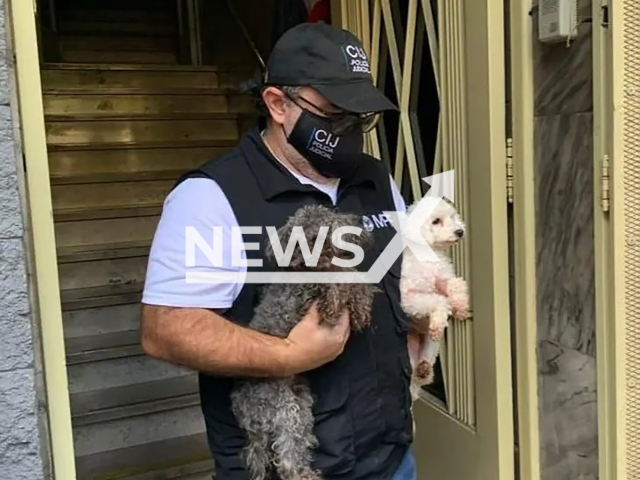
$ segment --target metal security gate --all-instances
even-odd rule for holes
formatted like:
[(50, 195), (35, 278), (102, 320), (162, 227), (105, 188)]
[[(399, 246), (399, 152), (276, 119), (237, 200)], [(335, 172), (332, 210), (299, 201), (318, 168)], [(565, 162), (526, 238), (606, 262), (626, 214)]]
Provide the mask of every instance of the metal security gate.
[[(512, 415), (507, 258), (508, 251), (504, 149), (505, 142), (504, 17), (502, 3), (489, 0), (344, 0), (333, 4), (334, 22), (358, 35), (368, 52), (376, 84), (401, 107), (398, 115), (385, 115), (385, 119), (367, 138), (366, 147), (370, 154), (389, 162), (394, 178), (410, 201), (423, 197), (428, 187), (422, 178), (445, 171), (455, 170), (455, 203), (469, 227), (469, 237), (453, 252), (456, 269), (470, 284), (473, 321), (464, 323), (451, 323), (440, 353), (441, 378), (440, 387), (426, 388), (422, 397), (414, 407), (417, 428), (414, 448), (418, 459), (420, 478), (495, 480), (513, 478), (513, 420)], [(425, 104), (425, 88), (430, 90), (429, 102)], [(425, 109), (431, 112), (430, 120), (425, 120)]]
[[(391, 65), (392, 77), (393, 88), (400, 111), (398, 122), (398, 132), (394, 151), (389, 153), (392, 160), (394, 178), (398, 184), (409, 183), (409, 197), (413, 200), (421, 197), (425, 192), (426, 185), (420, 178), (454, 169), (456, 173), (455, 195), (457, 207), (465, 219), (468, 211), (468, 191), (466, 170), (467, 148), (466, 139), (451, 132), (463, 132), (465, 127), (464, 114), (465, 103), (464, 68), (460, 60), (463, 38), (455, 28), (460, 23), (462, 11), (456, 3), (444, 2), (438, 18), (437, 2), (426, 0), (408, 0), (404, 36), (395, 30), (400, 26), (393, 13), (400, 10), (389, 1), (359, 2), (345, 2), (341, 4), (343, 25), (355, 25), (354, 31), (368, 48), (371, 56), (372, 70), (379, 80), (385, 59)], [(473, 322), (452, 324), (442, 348), (440, 358), (443, 391), (441, 396), (425, 395), (425, 401), (443, 403), (448, 412), (460, 421), (473, 425), (475, 421), (473, 362), (472, 350)], [(438, 101), (434, 107), (441, 112), (432, 132), (423, 132), (415, 114), (416, 104), (413, 98), (422, 84), (419, 77), (433, 74), (434, 99)], [(469, 278), (469, 244), (464, 242), (454, 250), (454, 260), (460, 274)], [(366, 148), (373, 156), (380, 157), (381, 131), (373, 130), (367, 138)], [(435, 145), (431, 152), (425, 152), (420, 137), (422, 133), (435, 139)], [(437, 25), (446, 23), (451, 28), (444, 28), (442, 40), (437, 37)], [(429, 66), (417, 60), (421, 56), (428, 56)], [(431, 163), (426, 157), (431, 153)]]

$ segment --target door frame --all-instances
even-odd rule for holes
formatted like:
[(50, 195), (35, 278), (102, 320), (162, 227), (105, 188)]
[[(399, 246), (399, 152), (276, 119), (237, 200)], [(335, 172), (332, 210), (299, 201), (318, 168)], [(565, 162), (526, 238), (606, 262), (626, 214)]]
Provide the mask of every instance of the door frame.
[(513, 257), (514, 284), (513, 299), (514, 303), (512, 324), (514, 329), (513, 345), (515, 374), (515, 418), (517, 449), (517, 469), (521, 480), (537, 480), (541, 479), (540, 458), (539, 409), (537, 351), (537, 305), (536, 246), (534, 128), (534, 65), (533, 42), (534, 35), (530, 0), (506, 0), (509, 10), (509, 38), (510, 92), (511, 134), (513, 143), (513, 242), (511, 246)]
[(46, 391), (48, 431), (47, 445), (52, 463), (52, 475), (55, 480), (76, 480), (74, 445), (66, 362), (53, 215), (40, 70), (40, 61), (36, 22), (36, 1), (8, 0), (8, 16), (7, 27), (10, 32), (15, 62), (15, 75), (14, 84), (17, 91), (15, 98), (21, 134), (21, 152), (24, 157), (25, 171), (20, 172), (26, 179), (26, 198), (28, 218), (26, 228), (31, 251), (29, 268), (33, 273), (34, 281), (30, 286), (33, 292), (35, 312), (39, 329)]
[[(29, 232), (32, 242), (34, 275), (37, 286), (36, 292), (47, 392), (49, 439), (54, 478), (58, 480), (75, 480), (75, 458), (68, 385), (50, 189), (35, 12), (35, 2), (9, 0), (9, 21), (7, 25), (13, 35), (13, 47), (16, 58), (16, 74), (23, 153), (28, 174), (26, 178), (29, 215)], [(539, 455), (537, 394), (535, 280), (535, 248), (530, 240), (535, 237), (533, 180), (533, 105), (531, 26), (527, 0), (509, 0), (510, 4), (513, 137), (514, 165), (514, 254), (516, 259), (515, 280), (515, 346), (519, 353), (516, 357), (519, 460), (520, 477), (524, 480), (539, 479)], [(610, 443), (602, 434), (601, 456)], [(599, 382), (606, 372), (599, 367)], [(594, 17), (599, 6), (594, 1)], [(600, 414), (601, 420), (611, 416)], [(600, 476), (604, 480), (616, 478)], [(599, 401), (600, 409), (605, 405)]]

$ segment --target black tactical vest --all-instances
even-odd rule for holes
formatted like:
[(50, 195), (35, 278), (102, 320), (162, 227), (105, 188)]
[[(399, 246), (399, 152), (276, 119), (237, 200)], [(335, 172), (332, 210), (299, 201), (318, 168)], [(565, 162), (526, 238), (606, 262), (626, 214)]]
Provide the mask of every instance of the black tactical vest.
[[(383, 480), (391, 478), (401, 462), (412, 439), (411, 401), (409, 387), (411, 369), (406, 344), (407, 318), (401, 309), (399, 299), (400, 257), (379, 284), (381, 292), (376, 295), (373, 309), (372, 328), (364, 332), (352, 334), (342, 354), (335, 360), (307, 374), (316, 402), (314, 406), (315, 431), (320, 443), (313, 466), (319, 469), (326, 480)], [(257, 128), (244, 136), (238, 147), (220, 158), (212, 160), (181, 178), (204, 177), (215, 180), (226, 196), (241, 226), (263, 226), (262, 234), (243, 234), (243, 241), (264, 243), (267, 238), (265, 226), (279, 227), (301, 206), (318, 202), (333, 207), (330, 197), (311, 186), (302, 184), (269, 153), (262, 141)], [(381, 161), (368, 157), (353, 179), (341, 181), (336, 206), (339, 210), (363, 215), (363, 225), (375, 233), (375, 246), (366, 256), (360, 269), (368, 269), (396, 233), (392, 225), (381, 216), (382, 212), (395, 210), (388, 171)], [(201, 373), (200, 378), (200, 394), (210, 448), (216, 465), (216, 480), (248, 480), (241, 455), (245, 438), (231, 411), (229, 395), (233, 380)], [(237, 300), (224, 316), (230, 320), (246, 326), (252, 315), (256, 304), (259, 285), (245, 284)], [(262, 258), (262, 251), (248, 249), (246, 253), (248, 259)], [(265, 267), (248, 267), (251, 272)]]

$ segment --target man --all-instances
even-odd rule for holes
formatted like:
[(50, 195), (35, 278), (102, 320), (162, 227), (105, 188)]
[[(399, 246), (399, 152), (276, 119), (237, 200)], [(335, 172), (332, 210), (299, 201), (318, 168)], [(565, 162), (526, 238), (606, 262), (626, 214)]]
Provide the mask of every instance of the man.
[(241, 281), (245, 272), (265, 269), (253, 261), (264, 259), (262, 250), (246, 248), (241, 254), (247, 265), (238, 268), (232, 257), (233, 226), (262, 226), (261, 233), (242, 233), (244, 244), (265, 241), (267, 226), (281, 227), (292, 213), (305, 204), (321, 203), (363, 216), (363, 226), (374, 233), (376, 243), (359, 268), (368, 269), (396, 232), (381, 212), (406, 208), (384, 163), (362, 153), (363, 133), (374, 126), (379, 113), (396, 107), (374, 87), (363, 47), (353, 34), (321, 23), (305, 23), (292, 28), (280, 38), (268, 62), (262, 100), (269, 117), (264, 132), (254, 128), (231, 152), (182, 177), (167, 199), (150, 254), (146, 285), (143, 297), (142, 344), (147, 354), (200, 371), (201, 400), (210, 447), (216, 464), (216, 480), (248, 480), (242, 453), (245, 438), (231, 411), (229, 394), (236, 376), (273, 377), (299, 374), (307, 376), (316, 401), (314, 405), (315, 433), (319, 440), (314, 463), (326, 480), (414, 480), (413, 458), (408, 451), (412, 436), (409, 383), (411, 369), (407, 349), (407, 320), (399, 306), (399, 258), (381, 282), (374, 304), (372, 329), (349, 336), (347, 316), (333, 329), (319, 325), (316, 313), (312, 308), (286, 339), (273, 338), (245, 328), (258, 301), (259, 286), (251, 283), (186, 283), (185, 278), (185, 230), (194, 227), (203, 238), (211, 240), (214, 227), (221, 227), (222, 265), (212, 266), (203, 253), (196, 251), (196, 264), (188, 269), (201, 272), (236, 272)]

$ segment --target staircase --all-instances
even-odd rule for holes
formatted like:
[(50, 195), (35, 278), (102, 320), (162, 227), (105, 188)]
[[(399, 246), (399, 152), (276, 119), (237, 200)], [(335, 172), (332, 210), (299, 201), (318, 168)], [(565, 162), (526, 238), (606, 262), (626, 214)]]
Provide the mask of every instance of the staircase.
[(145, 356), (139, 346), (138, 327), (141, 295), (149, 249), (165, 196), (180, 173), (230, 149), (254, 120), (252, 102), (232, 88), (251, 71), (230, 70), (221, 66), (195, 67), (178, 64), (177, 23), (174, 2), (139, 0), (104, 2), (74, 2), (58, 10), (60, 62), (42, 64), (42, 79), (54, 214), (78, 480), (124, 479), (129, 480), (210, 480), (212, 468), (200, 410), (196, 374)]

